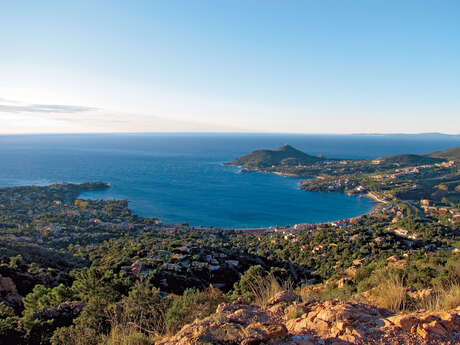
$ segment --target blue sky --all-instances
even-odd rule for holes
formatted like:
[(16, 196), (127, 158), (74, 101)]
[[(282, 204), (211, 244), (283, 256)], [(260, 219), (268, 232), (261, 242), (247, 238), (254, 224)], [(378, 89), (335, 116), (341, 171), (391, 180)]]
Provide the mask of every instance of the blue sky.
[(17, 1), (2, 2), (0, 14), (0, 122), (0, 133), (194, 131), (294, 132), (298, 133), (429, 132), (460, 133), (460, 1), (268, 1), (235, 0), (193, 1)]

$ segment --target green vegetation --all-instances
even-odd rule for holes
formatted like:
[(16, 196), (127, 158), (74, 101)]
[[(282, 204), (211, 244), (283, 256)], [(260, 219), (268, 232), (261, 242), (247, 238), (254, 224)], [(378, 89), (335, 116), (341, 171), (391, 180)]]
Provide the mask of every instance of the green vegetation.
[(395, 155), (382, 158), (381, 161), (383, 163), (397, 164), (404, 165), (420, 165), (440, 163), (445, 161), (445, 159), (441, 158), (411, 154), (402, 154), (400, 155)]
[(309, 165), (323, 160), (323, 158), (315, 157), (304, 153), (296, 149), (289, 145), (284, 145), (274, 150), (258, 150), (235, 160), (230, 164), (250, 168), (265, 168), (275, 166), (288, 166)]
[(453, 160), (459, 162), (460, 160), (460, 147), (455, 147), (457, 148), (447, 149), (449, 150), (440, 151), (428, 154), (427, 155), (427, 156), (440, 158), (448, 160)]

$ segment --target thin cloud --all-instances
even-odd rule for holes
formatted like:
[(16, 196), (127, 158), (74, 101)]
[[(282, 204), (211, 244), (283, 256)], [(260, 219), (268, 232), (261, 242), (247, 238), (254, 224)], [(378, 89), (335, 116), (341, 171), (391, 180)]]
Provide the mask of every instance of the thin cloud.
[(51, 104), (37, 104), (18, 102), (0, 98), (0, 117), (3, 126), (10, 129), (6, 132), (29, 133), (34, 133), (94, 132), (173, 132), (178, 131), (182, 132), (223, 131), (245, 131), (241, 129), (224, 125), (196, 121), (186, 121), (158, 116), (151, 114), (125, 113), (99, 108), (83, 106)]
[(19, 102), (3, 98), (0, 97), (0, 101), (1, 103), (16, 104), (21, 103)]
[(48, 104), (26, 104), (0, 98), (0, 107), (0, 112), (9, 113), (51, 113), (58, 114), (79, 113), (99, 110), (98, 108), (83, 106), (70, 105)]

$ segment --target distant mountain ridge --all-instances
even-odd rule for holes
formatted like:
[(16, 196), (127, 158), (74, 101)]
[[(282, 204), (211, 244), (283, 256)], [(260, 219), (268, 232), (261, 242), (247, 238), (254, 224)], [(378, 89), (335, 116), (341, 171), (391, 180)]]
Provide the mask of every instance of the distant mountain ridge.
[(228, 164), (246, 167), (266, 168), (275, 165), (295, 166), (296, 165), (309, 165), (324, 160), (324, 158), (312, 156), (300, 151), (289, 145), (286, 144), (276, 149), (272, 150), (263, 149), (254, 151), (251, 153), (240, 157)]
[(446, 160), (443, 158), (434, 157), (426, 155), (406, 154), (400, 154), (398, 155), (394, 155), (385, 157), (380, 159), (383, 163), (387, 163), (410, 164), (431, 164), (440, 163)]
[[(273, 150), (263, 149), (257, 150), (236, 159), (228, 164), (240, 166), (246, 168), (259, 168), (263, 169), (275, 166), (284, 166), (311, 165), (326, 160), (326, 158), (309, 155), (287, 144)], [(381, 163), (407, 165), (418, 165), (442, 163), (449, 160), (460, 161), (460, 147), (450, 149), (426, 154), (400, 154), (383, 157), (378, 159)]]
[(434, 152), (426, 155), (426, 156), (444, 159), (449, 160), (460, 161), (460, 147), (456, 147), (451, 149), (440, 151)]

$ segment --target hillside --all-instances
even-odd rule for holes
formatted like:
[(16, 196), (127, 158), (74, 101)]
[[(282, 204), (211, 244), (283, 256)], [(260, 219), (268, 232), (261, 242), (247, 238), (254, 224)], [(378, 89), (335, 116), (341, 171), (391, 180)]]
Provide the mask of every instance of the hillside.
[(445, 161), (445, 159), (440, 157), (434, 157), (422, 155), (410, 154), (401, 154), (399, 155), (388, 156), (381, 159), (382, 163), (388, 163), (406, 165), (417, 165), (430, 164), (439, 163)]
[(247, 155), (242, 156), (236, 159), (229, 164), (245, 167), (256, 168), (266, 168), (275, 165), (289, 166), (304, 165), (310, 165), (322, 160), (323, 158), (312, 156), (304, 153), (287, 144), (273, 150), (257, 150)]
[(455, 147), (457, 148), (447, 149), (449, 150), (440, 151), (428, 154), (425, 156), (431, 157), (440, 158), (448, 160), (460, 161), (460, 147)]

